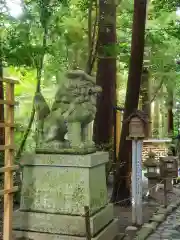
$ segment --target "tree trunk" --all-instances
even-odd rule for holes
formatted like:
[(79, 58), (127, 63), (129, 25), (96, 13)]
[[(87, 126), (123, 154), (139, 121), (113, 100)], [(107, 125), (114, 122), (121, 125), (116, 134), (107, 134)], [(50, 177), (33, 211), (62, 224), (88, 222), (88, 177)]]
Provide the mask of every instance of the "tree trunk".
[[(126, 96), (125, 103), (124, 120), (136, 109), (138, 108), (139, 95), (140, 93), (141, 78), (143, 62), (144, 46), (145, 25), (146, 19), (146, 10), (147, 0), (134, 0), (134, 13), (133, 22), (132, 39), (131, 54), (128, 79)], [(115, 179), (112, 197), (112, 201), (120, 204), (123, 203), (130, 203), (130, 201), (125, 201), (125, 199), (130, 199), (130, 186), (131, 168), (131, 164), (132, 146), (131, 141), (127, 141), (126, 139), (128, 132), (128, 124), (123, 124), (121, 135), (120, 145), (119, 158), (120, 165), (117, 171)]]
[(98, 50), (97, 69), (97, 78), (96, 80), (98, 85), (102, 86), (102, 92), (97, 100), (97, 111), (94, 123), (94, 140), (97, 146), (98, 145), (108, 144), (112, 136), (113, 116), (113, 106), (115, 105), (116, 95), (116, 54), (115, 50), (116, 42), (116, 9), (115, 0), (99, 0), (99, 20), (98, 43), (98, 47), (97, 52)]
[[(174, 131), (173, 122), (173, 113), (172, 108), (169, 108), (168, 111), (168, 135), (171, 136), (173, 135), (173, 129)], [(179, 126), (178, 127), (179, 129)]]
[(160, 102), (158, 97), (157, 97), (154, 103), (154, 114), (153, 129), (153, 135), (155, 138), (159, 138), (160, 122)]
[[(173, 94), (172, 92), (168, 92), (169, 97), (168, 104), (168, 136), (172, 137), (174, 129), (173, 112)], [(178, 127), (179, 129), (179, 126)]]
[[(167, 108), (167, 126), (168, 136), (171, 137), (173, 136), (174, 128), (174, 121), (173, 117), (174, 119), (173, 112), (173, 100), (174, 102), (173, 95), (173, 89), (171, 87), (167, 86), (166, 86), (168, 97), (166, 102), (167, 106), (166, 104)], [(179, 126), (178, 127), (179, 129)]]
[[(144, 111), (148, 116), (150, 121), (151, 117), (150, 97), (149, 84), (149, 73), (148, 69), (144, 68), (143, 71), (141, 81), (141, 89), (142, 105), (142, 111)], [(150, 126), (150, 124), (148, 124), (148, 136), (149, 136), (151, 131)]]

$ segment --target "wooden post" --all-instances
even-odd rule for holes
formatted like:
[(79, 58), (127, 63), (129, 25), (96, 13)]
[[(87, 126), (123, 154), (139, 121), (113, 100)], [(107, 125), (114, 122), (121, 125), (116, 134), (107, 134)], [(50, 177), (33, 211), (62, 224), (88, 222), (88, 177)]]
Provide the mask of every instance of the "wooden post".
[(142, 149), (143, 141), (141, 140), (132, 140), (132, 176), (131, 180), (132, 184), (132, 223), (135, 225), (142, 225)]
[(12, 79), (6, 78), (2, 79), (0, 79), (0, 81), (4, 82), (6, 84), (5, 89), (5, 100), (0, 100), (0, 104), (6, 104), (5, 113), (5, 119), (4, 126), (3, 125), (2, 123), (1, 127), (6, 127), (5, 128), (5, 146), (0, 146), (0, 149), (4, 149), (5, 151), (5, 158), (4, 167), (0, 169), (3, 172), (5, 172), (4, 179), (4, 190), (0, 190), (0, 195), (4, 195), (4, 214), (3, 235), (3, 239), (6, 240), (12, 240), (12, 224), (13, 202), (13, 197), (12, 193), (18, 191), (18, 187), (13, 187), (13, 173), (17, 168), (17, 166), (13, 166), (14, 152), (14, 104), (15, 106), (14, 97), (14, 84), (19, 82)]
[(91, 236), (90, 221), (90, 217), (89, 208), (90, 207), (86, 206), (84, 208), (85, 215), (85, 219), (86, 233), (86, 240), (91, 240)]
[(136, 148), (137, 148), (136, 144), (137, 146), (136, 140), (133, 140), (132, 143), (132, 173), (131, 177), (132, 187), (132, 224), (135, 225), (136, 225), (137, 208), (137, 204), (136, 189), (136, 184), (137, 186), (136, 179), (137, 181), (136, 177), (137, 173), (136, 174), (137, 168), (136, 169), (137, 163), (137, 153)]
[(137, 143), (137, 154), (136, 177), (136, 199), (137, 203), (136, 216), (137, 225), (141, 226), (143, 222), (143, 214), (142, 210), (143, 206), (142, 199), (142, 152), (143, 140), (138, 140)]
[(142, 157), (143, 139), (147, 137), (147, 125), (149, 121), (147, 116), (143, 111), (137, 110), (131, 114), (124, 122), (124, 123), (128, 124), (129, 135), (126, 140), (132, 140), (132, 179), (131, 177), (132, 185), (131, 183), (132, 189), (132, 222), (133, 224), (142, 225), (142, 194)]

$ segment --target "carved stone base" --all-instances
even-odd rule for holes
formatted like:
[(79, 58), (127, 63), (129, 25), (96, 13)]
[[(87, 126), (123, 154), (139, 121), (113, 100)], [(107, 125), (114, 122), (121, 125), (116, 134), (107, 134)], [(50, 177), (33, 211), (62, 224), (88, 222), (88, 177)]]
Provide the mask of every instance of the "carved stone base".
[(45, 143), (46, 142), (40, 142), (36, 148), (36, 154), (66, 154), (81, 155), (86, 154), (95, 153), (97, 149), (96, 148), (94, 142), (90, 141), (84, 142), (80, 142), (82, 143), (71, 148), (71, 145), (69, 141), (67, 140), (62, 141), (62, 142), (54, 140), (54, 141), (49, 142)]
[[(22, 238), (25, 240), (27, 239), (28, 240), (85, 240), (88, 238), (84, 237), (72, 236), (56, 234), (44, 233), (33, 232), (27, 231), (13, 231), (14, 238), (12, 239), (17, 240), (18, 240)], [(109, 224), (96, 236), (91, 238), (93, 240), (114, 240), (116, 237), (118, 233), (118, 224), (119, 220), (117, 219), (115, 219)]]
[(169, 191), (173, 191), (173, 187), (172, 178), (170, 178), (166, 180), (166, 190)]
[[(73, 236), (85, 237), (86, 233), (85, 218), (82, 216), (63, 215), (59, 214), (41, 213), (34, 212), (30, 212), (16, 211), (13, 217), (13, 230), (24, 231), (41, 232), (55, 234), (59, 234)], [(90, 217), (90, 222), (91, 236), (95, 236), (99, 232), (106, 226), (112, 222), (113, 218), (113, 205), (109, 204), (104, 208), (97, 213)]]
[(42, 212), (62, 214), (80, 215), (84, 215), (84, 206), (89, 206), (90, 210), (90, 215), (98, 211), (106, 205), (108, 201), (107, 197), (107, 193), (105, 169), (105, 165), (108, 160), (108, 154), (103, 152), (96, 152), (96, 153), (84, 155), (52, 154), (44, 154), (26, 155), (24, 158), (23, 179), (21, 195), (21, 202), (20, 209), (24, 211)]
[(48, 145), (48, 147), (42, 147), (36, 148), (36, 154), (66, 154), (79, 155), (83, 155), (93, 153), (95, 153), (97, 149), (95, 148), (97, 147), (91, 146), (81, 147), (77, 148), (79, 147), (73, 148), (61, 148), (57, 146), (52, 144), (53, 145)]
[(149, 193), (150, 197), (155, 198), (157, 194), (157, 187), (156, 186), (159, 181), (160, 180), (156, 178), (152, 179), (154, 178), (149, 178), (148, 181), (148, 185)]
[(14, 213), (13, 223), (14, 239), (22, 238), (36, 240), (46, 239), (47, 240), (86, 240), (85, 214), (84, 207), (89, 205), (90, 219), (90, 226), (92, 239), (97, 240), (112, 240), (117, 235), (118, 231), (117, 221), (113, 219), (113, 205), (108, 204), (105, 170), (105, 165), (108, 161), (108, 153), (102, 152), (96, 152), (96, 153), (84, 155), (46, 154), (38, 154), (26, 156), (24, 163), (20, 210)]

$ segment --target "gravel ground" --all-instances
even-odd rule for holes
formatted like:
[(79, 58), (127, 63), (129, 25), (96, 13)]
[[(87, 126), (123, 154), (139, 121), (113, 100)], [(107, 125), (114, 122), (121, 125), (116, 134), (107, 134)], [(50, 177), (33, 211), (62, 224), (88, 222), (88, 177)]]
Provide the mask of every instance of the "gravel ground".
[[(177, 208), (177, 209), (170, 214), (162, 224), (160, 224), (160, 225), (155, 232), (148, 237), (147, 240), (179, 240), (180, 238), (180, 207)], [(174, 193), (177, 199), (180, 195), (180, 185), (178, 184), (174, 189)], [(174, 201), (174, 198), (173, 199)]]
[(168, 216), (166, 220), (162, 223), (152, 235), (147, 238), (147, 240), (179, 240), (180, 238), (180, 206), (179, 208), (175, 210), (172, 214)]

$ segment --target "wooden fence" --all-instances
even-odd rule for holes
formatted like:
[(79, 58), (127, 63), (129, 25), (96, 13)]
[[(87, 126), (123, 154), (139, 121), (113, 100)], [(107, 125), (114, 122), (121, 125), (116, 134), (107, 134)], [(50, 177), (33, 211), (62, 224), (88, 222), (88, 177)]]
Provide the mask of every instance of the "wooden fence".
[(0, 191), (0, 196), (4, 196), (4, 206), (3, 227), (3, 240), (12, 240), (12, 225), (13, 203), (13, 193), (18, 191), (18, 187), (17, 186), (13, 186), (13, 172), (17, 170), (18, 168), (19, 167), (13, 164), (14, 160), (14, 152), (15, 148), (14, 141), (14, 108), (15, 104), (14, 97), (14, 85), (18, 83), (18, 81), (11, 78), (5, 78), (1, 79), (0, 77), (0, 81), (3, 82), (4, 94), (4, 99), (0, 99), (0, 104), (3, 104), (5, 109), (4, 113), (5, 113), (4, 119), (4, 123), (0, 123), (0, 128), (4, 128), (5, 130), (5, 145), (0, 145), (0, 150), (5, 152), (4, 153), (4, 167), (0, 168), (0, 173), (4, 173), (4, 189)]

